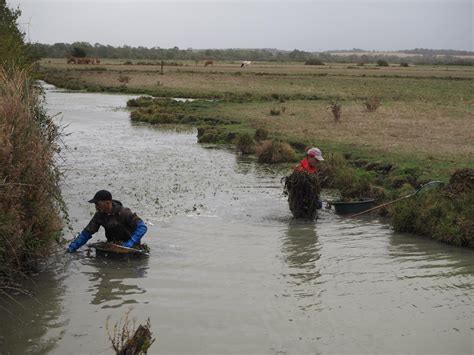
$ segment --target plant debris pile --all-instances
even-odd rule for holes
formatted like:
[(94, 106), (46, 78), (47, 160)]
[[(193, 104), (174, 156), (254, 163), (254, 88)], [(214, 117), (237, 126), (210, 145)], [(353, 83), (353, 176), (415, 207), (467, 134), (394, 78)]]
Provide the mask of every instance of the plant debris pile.
[(445, 191), (448, 196), (453, 198), (461, 196), (474, 191), (474, 169), (470, 168), (466, 168), (455, 171), (450, 178), (449, 184), (446, 186)]
[(316, 218), (317, 212), (317, 202), (321, 189), (319, 180), (316, 174), (311, 174), (301, 171), (294, 171), (293, 173), (285, 178), (284, 192), (288, 195), (288, 201), (290, 210), (295, 218), (300, 219), (308, 219), (312, 220)]

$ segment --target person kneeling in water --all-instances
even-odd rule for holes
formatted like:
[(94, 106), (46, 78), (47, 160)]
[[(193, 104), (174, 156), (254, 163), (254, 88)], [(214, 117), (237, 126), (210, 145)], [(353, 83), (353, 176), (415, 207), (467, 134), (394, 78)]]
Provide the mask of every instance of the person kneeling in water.
[(93, 196), (95, 197), (87, 202), (94, 203), (97, 211), (89, 223), (79, 235), (69, 245), (67, 249), (68, 253), (73, 253), (82, 246), (98, 231), (101, 226), (105, 229), (105, 234), (108, 242), (112, 242), (123, 246), (131, 248), (136, 245), (139, 245), (141, 239), (147, 231), (147, 227), (143, 221), (134, 213), (129, 208), (123, 207), (121, 201), (113, 200), (110, 192), (106, 190), (100, 190)]

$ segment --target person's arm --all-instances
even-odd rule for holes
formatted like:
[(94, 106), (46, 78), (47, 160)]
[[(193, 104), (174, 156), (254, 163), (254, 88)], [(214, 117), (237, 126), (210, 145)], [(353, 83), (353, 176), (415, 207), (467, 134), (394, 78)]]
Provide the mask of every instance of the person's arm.
[(140, 241), (145, 234), (148, 229), (145, 223), (141, 220), (139, 220), (135, 229), (129, 240), (122, 244), (124, 247), (131, 248), (135, 245), (140, 243)]
[(99, 230), (100, 226), (100, 224), (98, 218), (98, 214), (96, 213), (93, 217), (89, 223), (84, 229), (69, 245), (67, 249), (67, 252), (72, 253), (74, 252), (82, 246), (90, 239), (91, 239), (93, 234), (94, 234)]
[(84, 229), (69, 245), (67, 249), (67, 252), (72, 253), (74, 252), (82, 246), (90, 239), (92, 238), (92, 234), (88, 231)]

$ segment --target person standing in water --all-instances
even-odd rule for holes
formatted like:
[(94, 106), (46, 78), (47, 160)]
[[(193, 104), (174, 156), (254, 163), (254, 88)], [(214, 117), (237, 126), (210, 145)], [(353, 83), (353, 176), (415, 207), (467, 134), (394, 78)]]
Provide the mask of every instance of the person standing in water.
[[(302, 171), (306, 172), (310, 174), (317, 174), (317, 166), (320, 161), (324, 161), (321, 150), (315, 147), (313, 147), (307, 150), (305, 158), (301, 160), (299, 164), (295, 166), (294, 171)], [(323, 205), (318, 196), (316, 199), (316, 208), (321, 209)]]
[(140, 244), (141, 239), (147, 231), (147, 226), (139, 217), (128, 208), (124, 207), (120, 201), (113, 200), (110, 192), (106, 190), (100, 190), (93, 196), (95, 197), (87, 202), (95, 204), (96, 212), (90, 222), (84, 229), (69, 245), (67, 249), (68, 253), (73, 253), (87, 242), (98, 231), (101, 226), (105, 229), (105, 234), (108, 242), (112, 242), (130, 248)]
[(321, 150), (318, 148), (315, 147), (308, 149), (306, 153), (306, 157), (302, 160), (300, 162), (294, 169), (296, 171), (305, 171), (309, 173), (317, 173), (317, 165), (319, 161), (324, 161)]

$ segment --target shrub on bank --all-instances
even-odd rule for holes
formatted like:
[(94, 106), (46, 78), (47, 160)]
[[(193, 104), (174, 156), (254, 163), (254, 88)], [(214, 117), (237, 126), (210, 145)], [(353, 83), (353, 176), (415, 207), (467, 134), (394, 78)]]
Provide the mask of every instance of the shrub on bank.
[(256, 149), (256, 153), (258, 157), (258, 161), (262, 163), (274, 163), (293, 162), (296, 160), (296, 156), (295, 152), (291, 146), (287, 143), (276, 140), (268, 140), (260, 142)]
[(0, 72), (0, 287), (14, 280), (20, 274), (34, 268), (38, 258), (47, 254), (51, 244), (61, 231), (60, 211), (65, 209), (60, 196), (59, 182), (61, 174), (55, 163), (55, 155), (59, 150), (58, 141), (60, 134), (57, 127), (41, 106), (39, 91), (34, 86), (27, 71), (21, 70), (5, 72), (2, 68)]
[(254, 154), (256, 150), (256, 144), (251, 134), (247, 133), (243, 133), (238, 136), (236, 144), (237, 150), (243, 154)]
[(198, 128), (198, 133), (197, 135), (198, 139), (198, 143), (224, 143), (228, 141), (228, 135), (224, 129), (220, 127), (212, 126), (202, 126)]
[(468, 246), (474, 244), (474, 169), (462, 169), (457, 171), (452, 175), (449, 183), (446, 187), (422, 192), (415, 196), (399, 203), (393, 205), (390, 212), (395, 230), (403, 232), (408, 232), (428, 236), (436, 240), (459, 246)]
[(268, 139), (269, 135), (269, 132), (265, 129), (261, 128), (257, 128), (255, 132), (254, 139), (257, 141), (262, 141)]
[(324, 62), (323, 63), (320, 59), (314, 58), (316, 59), (310, 59), (305, 62), (305, 65), (325, 65)]
[(141, 96), (135, 99), (131, 99), (127, 101), (127, 107), (146, 107), (150, 106), (153, 102), (153, 98), (150, 96)]

